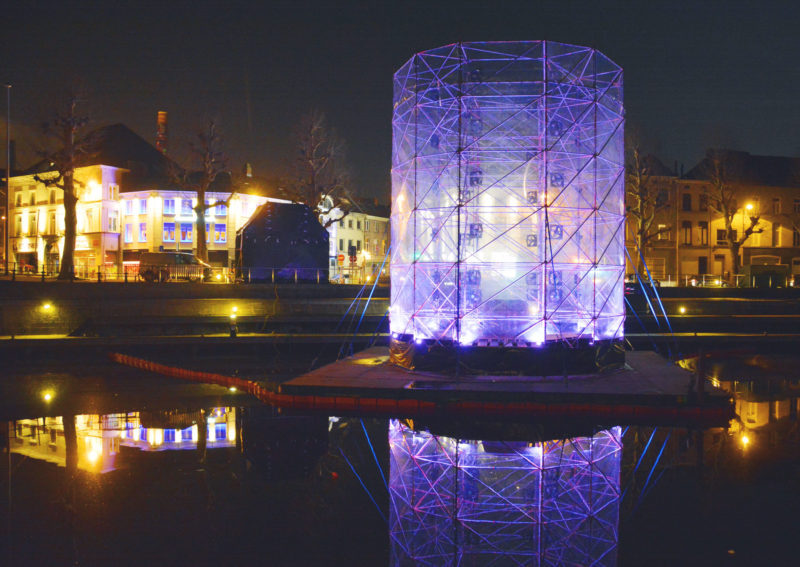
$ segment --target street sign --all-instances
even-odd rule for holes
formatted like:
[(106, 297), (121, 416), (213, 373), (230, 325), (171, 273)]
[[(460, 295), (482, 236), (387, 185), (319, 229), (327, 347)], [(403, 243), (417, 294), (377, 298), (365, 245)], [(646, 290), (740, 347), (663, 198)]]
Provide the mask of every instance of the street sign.
[(344, 254), (339, 254), (337, 258), (338, 264), (343, 266), (345, 257)]

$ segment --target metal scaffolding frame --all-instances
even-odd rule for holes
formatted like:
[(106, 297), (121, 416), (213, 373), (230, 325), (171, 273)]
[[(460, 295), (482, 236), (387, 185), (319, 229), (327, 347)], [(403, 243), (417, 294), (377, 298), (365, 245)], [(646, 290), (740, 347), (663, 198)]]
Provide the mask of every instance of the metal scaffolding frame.
[(590, 436), (536, 443), (469, 441), (418, 432), (396, 419), (389, 423), (390, 469), (389, 473), (391, 565), (616, 565), (620, 499), (620, 466), (622, 451), (620, 428), (615, 427)]
[(572, 338), (611, 339), (622, 337), (624, 314), (624, 117), (621, 68), (595, 49), (544, 41), (459, 43), (417, 53), (394, 76), (392, 196), (391, 331), (406, 336), (480, 346), (498, 345), (536, 346), (545, 342)]

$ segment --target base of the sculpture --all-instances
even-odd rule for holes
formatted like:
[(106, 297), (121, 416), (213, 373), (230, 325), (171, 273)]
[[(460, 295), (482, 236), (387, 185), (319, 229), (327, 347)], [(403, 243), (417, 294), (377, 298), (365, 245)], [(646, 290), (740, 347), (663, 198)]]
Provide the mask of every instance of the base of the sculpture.
[(622, 367), (625, 362), (625, 352), (622, 340), (589, 341), (584, 339), (548, 343), (534, 347), (500, 346), (466, 346), (451, 342), (427, 340), (418, 341), (402, 336), (390, 338), (390, 363), (412, 370), (465, 374), (519, 374), (529, 376), (551, 376), (556, 375), (591, 374)]

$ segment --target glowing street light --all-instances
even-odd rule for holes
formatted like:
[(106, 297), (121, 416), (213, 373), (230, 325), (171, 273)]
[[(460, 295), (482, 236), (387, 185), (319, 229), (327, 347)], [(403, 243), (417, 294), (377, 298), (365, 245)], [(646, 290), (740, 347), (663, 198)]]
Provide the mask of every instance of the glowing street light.
[(42, 397), (44, 401), (49, 403), (53, 398), (54, 396), (53, 392), (48, 390), (48, 391), (43, 392)]

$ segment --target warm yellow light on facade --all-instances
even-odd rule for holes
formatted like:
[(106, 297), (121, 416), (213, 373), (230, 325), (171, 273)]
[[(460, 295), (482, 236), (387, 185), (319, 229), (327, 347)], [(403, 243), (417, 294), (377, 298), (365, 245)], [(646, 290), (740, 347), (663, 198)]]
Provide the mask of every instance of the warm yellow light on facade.
[(745, 208), (748, 212), (753, 210), (753, 204), (751, 203), (747, 203), (745, 206)]
[(42, 309), (45, 311), (49, 311), (51, 308), (52, 310), (52, 305), (48, 302), (46, 302), (42, 305)]

